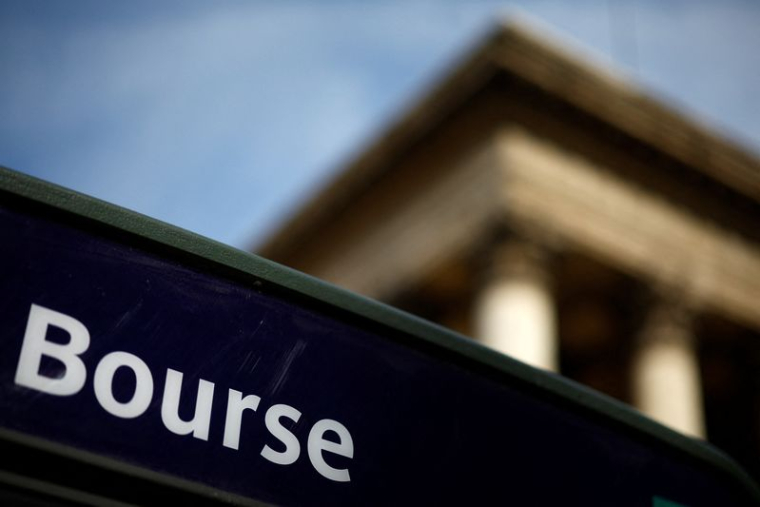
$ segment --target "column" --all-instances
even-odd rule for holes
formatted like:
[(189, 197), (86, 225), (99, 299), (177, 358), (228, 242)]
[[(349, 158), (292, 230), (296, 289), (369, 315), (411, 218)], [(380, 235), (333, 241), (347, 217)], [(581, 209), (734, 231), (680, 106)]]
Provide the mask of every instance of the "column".
[(650, 311), (638, 341), (638, 349), (634, 355), (633, 372), (633, 387), (634, 403), (641, 411), (661, 423), (688, 435), (701, 438), (705, 436), (701, 383), (698, 360), (690, 324), (690, 314), (677, 305), (660, 300)]
[(476, 302), (475, 315), (476, 336), (480, 342), (530, 365), (557, 372), (557, 359), (556, 312), (547, 272), (544, 266), (546, 259), (545, 253), (533, 244), (514, 241), (500, 246), (494, 255), (487, 279)]

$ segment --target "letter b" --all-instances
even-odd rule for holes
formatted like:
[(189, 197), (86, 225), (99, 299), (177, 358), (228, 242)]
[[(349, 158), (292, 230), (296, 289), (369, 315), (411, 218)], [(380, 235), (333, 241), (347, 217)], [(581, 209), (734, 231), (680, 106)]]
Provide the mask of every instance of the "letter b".
[[(73, 395), (80, 391), (84, 385), (87, 373), (84, 363), (78, 356), (88, 349), (90, 342), (89, 332), (83, 324), (74, 318), (38, 305), (32, 304), (15, 376), (15, 383), (30, 388), (50, 394), (61, 396)], [(40, 375), (39, 370), (43, 354), (64, 364), (65, 369), (63, 375), (57, 378)], [(69, 334), (70, 340), (66, 345), (45, 340), (49, 326), (60, 328)]]

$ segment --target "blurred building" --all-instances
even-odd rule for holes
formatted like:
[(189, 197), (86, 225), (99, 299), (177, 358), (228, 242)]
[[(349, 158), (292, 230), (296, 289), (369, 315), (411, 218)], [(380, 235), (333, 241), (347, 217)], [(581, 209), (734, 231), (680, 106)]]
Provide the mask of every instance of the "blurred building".
[(492, 33), (428, 94), (299, 212), (258, 251), (263, 256), (435, 321), (538, 367), (553, 370), (635, 406), (664, 423), (691, 435), (706, 437), (760, 476), (760, 162), (744, 151), (608, 73), (515, 26), (505, 25)]

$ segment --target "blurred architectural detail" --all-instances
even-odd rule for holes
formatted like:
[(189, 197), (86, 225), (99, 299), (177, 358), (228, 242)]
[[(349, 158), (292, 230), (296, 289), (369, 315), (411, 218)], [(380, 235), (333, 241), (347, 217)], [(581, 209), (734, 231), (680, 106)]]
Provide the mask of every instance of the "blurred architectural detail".
[(660, 421), (686, 433), (706, 437), (760, 476), (760, 161), (618, 79), (517, 26), (505, 25), (494, 31), (420, 101), (258, 250), (266, 257), (436, 321), (541, 368), (552, 369), (641, 409)]
[(696, 351), (693, 337), (687, 316), (673, 304), (661, 303), (652, 307), (645, 319), (644, 328), (634, 355), (632, 377), (634, 385), (634, 404), (655, 419), (692, 436), (704, 437), (704, 428), (701, 384)]
[(475, 337), (484, 344), (533, 366), (553, 371), (557, 371), (557, 339), (555, 327), (555, 306), (549, 280), (540, 251), (531, 244), (513, 242), (497, 247), (480, 294), (475, 301)]

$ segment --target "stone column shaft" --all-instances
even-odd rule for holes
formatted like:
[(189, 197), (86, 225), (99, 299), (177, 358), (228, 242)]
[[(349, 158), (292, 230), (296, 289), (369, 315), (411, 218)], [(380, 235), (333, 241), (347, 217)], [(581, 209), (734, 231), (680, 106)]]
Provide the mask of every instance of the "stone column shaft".
[(662, 303), (652, 309), (639, 339), (638, 350), (634, 358), (633, 373), (634, 402), (640, 410), (659, 422), (691, 436), (705, 438), (705, 433), (700, 372), (693, 338), (687, 316), (680, 310), (666, 303)]
[(518, 243), (502, 246), (494, 257), (494, 263), (489, 276), (476, 303), (476, 337), (483, 343), (497, 350), (533, 366), (553, 371), (557, 370), (556, 312), (549, 282), (543, 264), (544, 258), (536, 248), (525, 244)]

